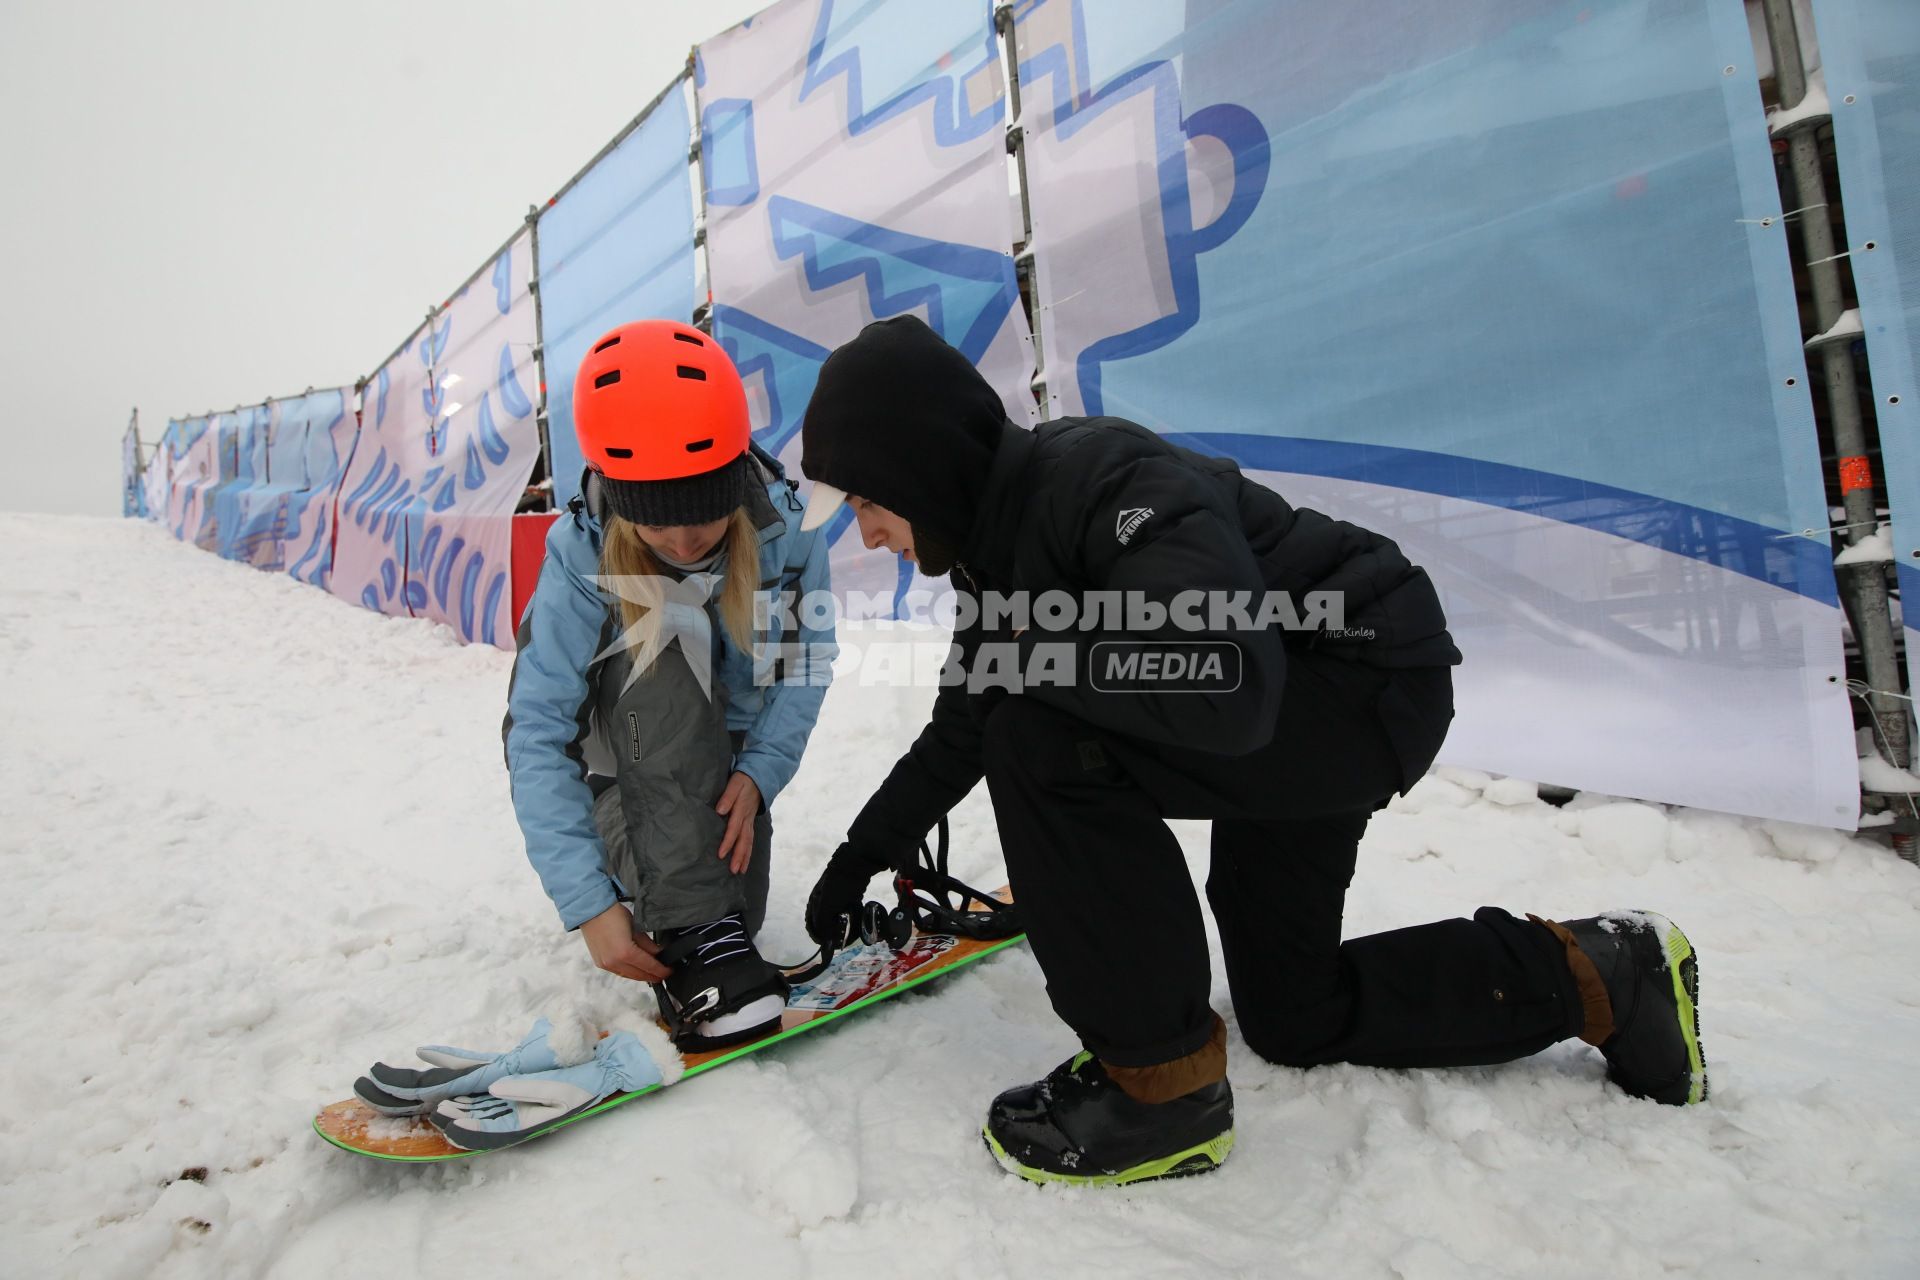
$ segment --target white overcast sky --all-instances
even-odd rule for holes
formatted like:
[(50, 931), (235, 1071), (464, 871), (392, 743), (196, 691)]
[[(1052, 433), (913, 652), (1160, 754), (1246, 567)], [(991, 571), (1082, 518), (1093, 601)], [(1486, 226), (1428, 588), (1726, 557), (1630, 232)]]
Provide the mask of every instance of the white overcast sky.
[(550, 196), (683, 68), (689, 48), (765, 6), (763, 0), (621, 3), (580, 0), (245, 0), (0, 0), (0, 248), (7, 256), (5, 305), (0, 306), (0, 510), (118, 514), (121, 434), (136, 404), (144, 438), (155, 439), (169, 418), (352, 381), (366, 374), (513, 231), (529, 206)]

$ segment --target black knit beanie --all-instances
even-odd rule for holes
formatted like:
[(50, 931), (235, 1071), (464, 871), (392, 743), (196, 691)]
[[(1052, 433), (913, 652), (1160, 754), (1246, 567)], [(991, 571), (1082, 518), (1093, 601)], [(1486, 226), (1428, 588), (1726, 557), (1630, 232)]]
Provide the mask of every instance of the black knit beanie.
[(606, 506), (612, 514), (634, 523), (655, 526), (681, 526), (706, 524), (724, 518), (744, 504), (748, 496), (749, 460), (744, 452), (732, 462), (714, 471), (676, 479), (634, 481), (600, 477)]
[(875, 322), (832, 353), (822, 368), (802, 424), (802, 470), (809, 477), (875, 503), (909, 520), (920, 538), (928, 531), (952, 547), (965, 544), (985, 488), (997, 443), (1005, 429), (1006, 414), (999, 396), (967, 359), (918, 318), (908, 315)]

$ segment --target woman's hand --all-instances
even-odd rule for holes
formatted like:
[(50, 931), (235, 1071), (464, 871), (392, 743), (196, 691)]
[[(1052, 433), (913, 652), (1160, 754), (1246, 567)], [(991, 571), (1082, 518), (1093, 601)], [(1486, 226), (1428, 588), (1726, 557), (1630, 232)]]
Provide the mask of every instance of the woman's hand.
[(612, 974), (653, 984), (667, 977), (672, 971), (656, 959), (658, 945), (643, 935), (635, 935), (631, 912), (625, 904), (617, 903), (580, 926), (579, 930), (597, 967)]
[(755, 821), (761, 805), (761, 795), (751, 778), (740, 772), (734, 772), (715, 807), (716, 811), (727, 819), (725, 831), (717, 856), (723, 860), (730, 860), (730, 870), (736, 875), (744, 873), (750, 862)]

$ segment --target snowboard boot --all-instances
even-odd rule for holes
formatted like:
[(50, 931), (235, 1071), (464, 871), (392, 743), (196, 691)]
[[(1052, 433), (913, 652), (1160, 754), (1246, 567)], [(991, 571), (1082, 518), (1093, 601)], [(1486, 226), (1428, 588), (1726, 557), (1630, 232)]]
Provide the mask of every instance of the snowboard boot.
[[(1673, 1106), (1704, 1102), (1708, 1091), (1707, 1070), (1698, 1032), (1697, 958), (1685, 934), (1664, 916), (1648, 912), (1615, 911), (1591, 918), (1563, 922), (1554, 931), (1583, 952), (1604, 985), (1611, 1013), (1611, 1026), (1594, 1027), (1593, 1000), (1589, 1000), (1588, 1028), (1581, 1038), (1597, 1045), (1607, 1061), (1609, 1078), (1630, 1094)], [(1577, 980), (1581, 967), (1574, 961)]]
[(747, 934), (741, 915), (736, 913), (710, 923), (661, 932), (659, 959), (673, 969), (671, 975), (655, 986), (659, 1009), (678, 1049), (695, 1052), (741, 1043), (779, 1029), (788, 989), (783, 972), (760, 956)]
[(1208, 1172), (1218, 1167), (1233, 1147), (1231, 1088), (1225, 1078), (1164, 1103), (1140, 1103), (1120, 1088), (1092, 1054), (1083, 1051), (1038, 1082), (1003, 1092), (992, 1102), (982, 1136), (1001, 1167), (1032, 1182), (1108, 1186)]

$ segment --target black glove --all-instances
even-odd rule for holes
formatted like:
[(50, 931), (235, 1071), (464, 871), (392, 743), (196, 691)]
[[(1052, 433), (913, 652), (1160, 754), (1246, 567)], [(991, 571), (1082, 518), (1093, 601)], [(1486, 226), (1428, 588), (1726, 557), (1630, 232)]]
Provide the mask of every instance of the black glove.
[(810, 938), (823, 946), (838, 949), (846, 946), (857, 933), (866, 887), (875, 875), (888, 868), (884, 859), (876, 859), (849, 843), (843, 843), (833, 855), (810, 894), (805, 911), (805, 927)]

